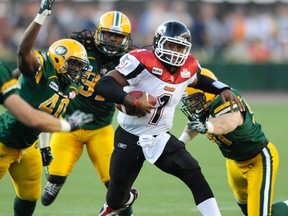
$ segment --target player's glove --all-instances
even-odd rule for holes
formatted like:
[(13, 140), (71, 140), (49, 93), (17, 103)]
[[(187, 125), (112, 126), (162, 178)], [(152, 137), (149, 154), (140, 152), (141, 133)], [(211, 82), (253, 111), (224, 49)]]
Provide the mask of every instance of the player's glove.
[(188, 129), (198, 132), (202, 134), (203, 134), (207, 133), (208, 129), (207, 124), (202, 122), (198, 119), (193, 119), (193, 121), (189, 122), (187, 125)]
[(53, 4), (55, 0), (42, 0), (41, 3), (40, 10), (39, 8), (38, 14), (46, 16), (49, 16), (51, 13), (51, 9)]
[(42, 158), (42, 162), (43, 166), (49, 166), (53, 159), (53, 156), (51, 152), (51, 148), (49, 147), (44, 147), (46, 148), (41, 148), (40, 150)]
[(71, 128), (71, 131), (73, 131), (80, 128), (85, 124), (91, 122), (93, 119), (93, 115), (91, 114), (87, 114), (78, 110), (77, 110), (70, 116), (66, 118), (66, 121), (70, 124)]

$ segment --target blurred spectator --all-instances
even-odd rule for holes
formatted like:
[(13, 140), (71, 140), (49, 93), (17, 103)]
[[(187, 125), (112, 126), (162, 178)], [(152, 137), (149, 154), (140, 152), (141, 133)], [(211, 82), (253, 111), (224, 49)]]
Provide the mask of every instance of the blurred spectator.
[[(206, 3), (202, 1), (166, 0), (128, 1), (123, 0), (119, 1), (86, 1), (62, 0), (55, 3), (53, 7), (56, 12), (50, 20), (44, 25), (36, 42), (36, 49), (47, 49), (51, 42), (64, 37), (71, 32), (76, 30), (85, 28), (94, 29), (97, 24), (100, 15), (107, 11), (116, 9), (124, 12), (132, 20), (132, 31), (134, 44), (139, 47), (147, 46), (152, 44), (151, 37), (154, 33), (157, 26), (164, 21), (174, 19), (184, 22), (191, 29), (193, 46), (191, 52), (204, 63), (219, 61), (248, 63), (253, 62), (267, 62), (288, 63), (288, 5), (283, 3), (267, 4), (258, 4), (252, 3), (239, 5), (231, 3)], [(16, 51), (20, 39), (27, 24), (33, 17), (38, 8), (40, 0), (27, 1), (13, 0), (0, 1), (0, 58), (5, 61), (15, 61)]]
[(261, 38), (256, 38), (252, 40), (248, 48), (248, 51), (249, 57), (251, 60), (251, 62), (257, 63), (261, 63), (270, 61), (271, 53), (271, 51), (267, 45), (265, 44), (263, 39)]
[(144, 46), (151, 45), (152, 45), (153, 41), (151, 39), (151, 35), (154, 35), (156, 28), (162, 23), (168, 19), (172, 19), (174, 18), (169, 18), (167, 13), (168, 9), (168, 1), (166, 0), (149, 0), (147, 3), (146, 10), (143, 11), (139, 18), (139, 36), (141, 41)]

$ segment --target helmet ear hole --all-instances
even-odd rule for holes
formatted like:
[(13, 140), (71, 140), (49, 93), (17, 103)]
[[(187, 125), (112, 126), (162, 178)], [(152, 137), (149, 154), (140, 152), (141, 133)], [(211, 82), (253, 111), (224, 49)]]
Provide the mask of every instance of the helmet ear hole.
[(59, 59), (57, 58), (55, 58), (55, 62), (58, 63), (59, 63)]

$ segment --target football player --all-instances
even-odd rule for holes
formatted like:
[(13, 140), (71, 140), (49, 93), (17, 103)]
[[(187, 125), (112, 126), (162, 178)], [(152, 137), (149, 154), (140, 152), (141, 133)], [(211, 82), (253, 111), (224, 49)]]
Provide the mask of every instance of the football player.
[(3, 104), (6, 109), (9, 110), (14, 117), (21, 122), (26, 125), (32, 127), (41, 131), (46, 131), (50, 132), (59, 131), (66, 132), (75, 130), (76, 128), (80, 128), (82, 124), (83, 124), (90, 119), (89, 115), (84, 114), (80, 111), (76, 111), (70, 116), (66, 119), (60, 119), (56, 118), (51, 115), (33, 108), (24, 100), (18, 95), (18, 91), (19, 87), (17, 80), (12, 77), (12, 73), (10, 69), (5, 64), (0, 61), (0, 84), (1, 88), (0, 97), (0, 103)]
[[(247, 103), (236, 89), (231, 90), (241, 100), (245, 107), (245, 111), (242, 113), (234, 103), (232, 113), (227, 104), (222, 104), (219, 97), (193, 88), (187, 88), (188, 95), (183, 97), (183, 102), (182, 111), (186, 114), (190, 121), (184, 130), (179, 139), (186, 144), (194, 137), (200, 133), (206, 134), (209, 139), (217, 144), (224, 157), (226, 158), (226, 165), (229, 184), (234, 194), (236, 200), (244, 215), (251, 215), (264, 216), (271, 215), (284, 216), (288, 215), (288, 201), (279, 202), (272, 205), (276, 178), (279, 162), (279, 156), (276, 148), (266, 137), (260, 125), (256, 120), (253, 112)], [(215, 76), (211, 71), (202, 68), (201, 73), (202, 74), (216, 80)]]
[[(103, 14), (100, 18), (95, 32), (85, 29), (79, 32), (74, 32), (70, 37), (82, 43), (85, 47), (87, 51), (91, 66), (90, 70), (85, 72), (85, 81), (80, 89), (79, 96), (72, 101), (67, 109), (66, 114), (69, 115), (76, 110), (94, 114), (94, 119), (91, 123), (86, 124), (80, 129), (70, 133), (53, 133), (51, 139), (50, 145), (54, 159), (48, 167), (48, 181), (43, 191), (41, 200), (43, 205), (47, 206), (51, 204), (55, 199), (75, 165), (81, 156), (84, 148), (86, 147), (89, 156), (103, 184), (107, 187), (110, 179), (109, 172), (109, 168), (110, 160), (113, 148), (114, 130), (111, 125), (115, 108), (115, 104), (107, 100), (94, 92), (94, 87), (98, 80), (117, 65), (121, 56), (126, 53), (131, 44), (131, 25), (127, 16), (121, 12), (117, 11), (110, 11)], [(118, 215), (127, 216), (131, 216), (133, 212), (131, 207)], [(48, 142), (49, 138), (41, 137), (42, 145), (46, 146), (45, 140)], [(69, 143), (69, 145), (63, 145), (63, 143)]]
[[(75, 98), (78, 92), (78, 82), (80, 81), (82, 68), (89, 67), (89, 62), (85, 48), (80, 43), (75, 40), (69, 39), (62, 39), (52, 44), (47, 52), (32, 49), (42, 24), (49, 13), (53, 1), (44, 0), (41, 4), (38, 14), (25, 32), (18, 48), (18, 67), (22, 74), (19, 79), (20, 89), (19, 94), (27, 103), (36, 108), (58, 117), (65, 111), (71, 99)], [(7, 171), (8, 171), (14, 186), (16, 194), (14, 205), (14, 216), (28, 216), (32, 215), (35, 209), (37, 201), (41, 194), (41, 182), (42, 170), (41, 155), (38, 148), (33, 144), (38, 138), (40, 131), (23, 124), (19, 121), (9, 112), (5, 112), (0, 117), (0, 152), (1, 156), (0, 161), (0, 180)]]
[[(191, 45), (191, 34), (187, 27), (181, 22), (171, 20), (162, 24), (157, 28), (154, 38), (154, 50), (148, 50), (143, 49), (132, 51), (121, 57), (119, 65), (96, 83), (95, 91), (107, 99), (119, 104), (135, 107), (139, 114), (134, 116), (119, 112), (118, 117), (119, 125), (115, 132), (114, 147), (110, 165), (110, 182), (106, 198), (106, 202), (100, 212), (99, 216), (116, 215), (120, 209), (127, 207), (133, 203), (138, 196), (135, 191), (129, 192), (142, 167), (145, 159), (163, 171), (179, 178), (191, 191), (198, 209), (204, 216), (219, 216), (220, 212), (216, 201), (210, 187), (202, 173), (198, 163), (185, 148), (184, 144), (168, 131), (172, 128), (175, 109), (187, 86), (190, 85), (220, 95), (223, 101), (236, 102), (242, 110), (242, 104), (232, 92), (228, 86), (218, 81), (200, 75), (201, 68), (197, 60), (190, 53)], [(158, 100), (155, 107), (147, 101), (144, 93), (141, 98), (137, 99), (123, 90), (124, 85), (133, 89), (144, 91)]]

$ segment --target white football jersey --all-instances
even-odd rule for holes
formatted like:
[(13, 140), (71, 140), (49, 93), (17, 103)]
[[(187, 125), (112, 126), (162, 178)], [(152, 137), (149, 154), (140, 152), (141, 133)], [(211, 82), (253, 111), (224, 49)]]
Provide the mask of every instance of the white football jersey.
[(186, 87), (196, 79), (196, 74), (200, 67), (197, 60), (190, 54), (185, 64), (179, 68), (174, 74), (170, 74), (169, 72), (158, 58), (154, 55), (153, 51), (141, 49), (143, 50), (136, 50), (122, 56), (119, 64), (116, 68), (119, 72), (125, 76), (129, 84), (130, 85), (124, 88), (127, 92), (135, 90), (145, 91), (157, 99), (156, 109), (150, 111), (152, 112), (143, 117), (131, 116), (123, 113), (119, 111), (117, 116), (118, 122), (124, 130), (137, 136), (149, 134), (150, 135), (157, 135), (164, 132), (168, 132), (172, 128), (175, 110), (177, 105), (185, 91)]

